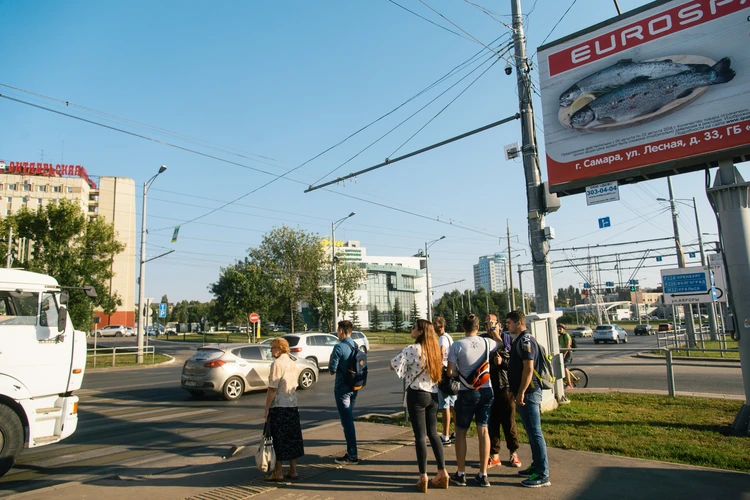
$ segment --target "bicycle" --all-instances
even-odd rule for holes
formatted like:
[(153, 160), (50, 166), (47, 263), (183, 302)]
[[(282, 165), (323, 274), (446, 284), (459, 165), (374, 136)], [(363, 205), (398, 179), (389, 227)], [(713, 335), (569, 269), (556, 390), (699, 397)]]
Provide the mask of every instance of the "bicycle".
[(571, 385), (575, 388), (583, 388), (587, 387), (589, 379), (588, 375), (583, 369), (579, 368), (569, 368)]

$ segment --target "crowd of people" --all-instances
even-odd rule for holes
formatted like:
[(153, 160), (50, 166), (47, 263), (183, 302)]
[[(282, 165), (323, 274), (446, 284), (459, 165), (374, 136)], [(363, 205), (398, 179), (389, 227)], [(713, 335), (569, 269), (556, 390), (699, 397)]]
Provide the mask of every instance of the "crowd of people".
[[(479, 471), (473, 479), (479, 486), (490, 487), (488, 468), (503, 465), (500, 455), (503, 437), (508, 451), (506, 466), (521, 469), (522, 463), (518, 455), (519, 441), (516, 426), (516, 411), (520, 416), (532, 450), (531, 464), (518, 472), (523, 486), (536, 488), (550, 485), (546, 446), (541, 427), (542, 385), (536, 370), (541, 358), (539, 345), (526, 328), (525, 314), (512, 310), (505, 318), (505, 327), (499, 323), (496, 315), (490, 314), (485, 321), (486, 332), (479, 334), (479, 317), (470, 313), (463, 320), (464, 337), (455, 341), (445, 331), (445, 319), (438, 316), (432, 323), (421, 318), (413, 324), (410, 334), (414, 342), (406, 347), (391, 360), (390, 367), (403, 381), (406, 388), (404, 403), (414, 434), (419, 477), (416, 486), (419, 491), (427, 492), (429, 487), (466, 486), (467, 432), (474, 422), (479, 442)], [(271, 343), (274, 360), (269, 378), (266, 413), (276, 454), (275, 470), (265, 478), (272, 481), (297, 478), (296, 461), (304, 452), (296, 395), (296, 373), (286, 340), (279, 338)], [(351, 338), (352, 322), (344, 320), (338, 323), (337, 333), (339, 341), (331, 354), (328, 369), (334, 377), (334, 396), (346, 442), (346, 454), (334, 460), (340, 464), (355, 464), (359, 462), (353, 411), (358, 392), (350, 383), (351, 361), (358, 348)], [(445, 448), (455, 444), (456, 471), (450, 475), (446, 469)], [(430, 480), (427, 472), (428, 439), (437, 465), (437, 475)], [(457, 392), (454, 384), (439, 384), (451, 379), (459, 380)], [(290, 462), (287, 474), (283, 476), (282, 461)], [(441, 415), (442, 433), (438, 433), (437, 414)], [(456, 431), (451, 432), (451, 421)]]

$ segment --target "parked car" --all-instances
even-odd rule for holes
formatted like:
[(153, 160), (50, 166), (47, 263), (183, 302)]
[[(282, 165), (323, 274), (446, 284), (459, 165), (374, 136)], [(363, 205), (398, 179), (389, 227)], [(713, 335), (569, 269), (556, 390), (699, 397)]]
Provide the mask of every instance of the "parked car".
[(673, 331), (674, 329), (673, 324), (671, 323), (662, 323), (658, 325), (658, 331), (660, 332), (664, 332)]
[(649, 324), (640, 324), (635, 326), (634, 331), (634, 335), (651, 335), (655, 334), (655, 330), (653, 326)]
[(617, 325), (611, 324), (605, 324), (603, 325), (598, 325), (593, 332), (594, 343), (597, 344), (600, 342), (609, 342), (618, 343), (623, 342), (628, 343), (627, 332)]
[[(247, 391), (266, 388), (273, 359), (270, 346), (255, 344), (221, 344), (201, 347), (186, 361), (183, 367), (181, 379), (181, 387), (192, 395), (198, 397), (207, 393), (220, 394), (227, 400), (236, 400)], [(298, 385), (300, 389), (308, 389), (318, 380), (319, 372), (315, 364), (307, 360), (292, 355), (299, 370)]]
[(161, 325), (158, 325), (154, 326), (149, 326), (146, 331), (147, 335), (150, 336), (154, 336), (163, 335), (165, 331), (165, 328)]
[(94, 335), (98, 337), (115, 337), (132, 336), (136, 334), (133, 328), (120, 325), (108, 325), (100, 329), (94, 331)]
[(309, 360), (316, 364), (316, 366), (323, 368), (327, 367), (333, 349), (338, 342), (338, 336), (326, 333), (296, 333), (294, 334), (284, 334), (282, 337), (288, 341), (291, 353), (298, 357), (304, 358)]
[(572, 337), (592, 337), (593, 331), (589, 327), (580, 325), (568, 331)]

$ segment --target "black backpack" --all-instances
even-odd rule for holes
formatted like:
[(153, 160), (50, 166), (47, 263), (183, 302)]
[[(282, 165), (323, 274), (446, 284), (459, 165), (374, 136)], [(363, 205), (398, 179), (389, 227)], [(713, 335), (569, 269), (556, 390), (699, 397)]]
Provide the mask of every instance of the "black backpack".
[(367, 364), (367, 356), (365, 352), (361, 351), (355, 343), (349, 339), (354, 352), (349, 358), (347, 370), (344, 379), (348, 386), (352, 388), (352, 390), (357, 391), (364, 387), (366, 384), (368, 371)]

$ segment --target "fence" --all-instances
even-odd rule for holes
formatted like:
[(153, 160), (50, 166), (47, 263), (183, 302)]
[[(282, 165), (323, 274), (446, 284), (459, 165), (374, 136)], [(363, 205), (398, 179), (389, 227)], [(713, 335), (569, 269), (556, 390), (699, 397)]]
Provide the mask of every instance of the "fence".
[[(97, 357), (103, 358), (106, 357), (111, 357), (112, 361), (112, 367), (116, 366), (116, 360), (118, 356), (138, 354), (138, 346), (126, 346), (120, 347), (114, 346), (116, 347), (111, 347), (91, 348), (87, 349), (87, 361), (90, 356), (93, 360), (94, 367), (96, 367)], [(152, 363), (154, 363), (155, 355), (155, 350), (153, 346), (143, 346), (143, 354), (146, 355), (150, 354), (152, 357)]]
[[(681, 328), (676, 330), (660, 332), (656, 333), (657, 348), (671, 348), (675, 349), (686, 350), (689, 358), (690, 352), (695, 349), (684, 349), (689, 347), (686, 330)], [(725, 352), (733, 350), (727, 347), (727, 337), (731, 338), (730, 334), (722, 333), (717, 334), (720, 349), (716, 350), (706, 349), (705, 342), (711, 340), (710, 335), (705, 328), (700, 331), (695, 333), (696, 342), (701, 347), (694, 350), (699, 350), (703, 352), (720, 352), (720, 357), (723, 359)]]

